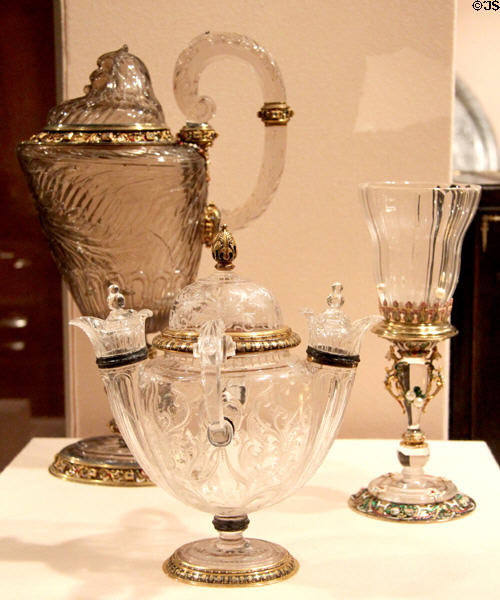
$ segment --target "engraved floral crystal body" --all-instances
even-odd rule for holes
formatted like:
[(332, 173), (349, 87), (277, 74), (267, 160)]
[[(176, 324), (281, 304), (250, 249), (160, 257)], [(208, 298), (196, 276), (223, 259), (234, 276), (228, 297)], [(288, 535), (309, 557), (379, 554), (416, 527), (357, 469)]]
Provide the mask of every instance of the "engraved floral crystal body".
[[(299, 336), (283, 324), (280, 308), (269, 291), (236, 275), (232, 270), (236, 249), (231, 235), (224, 228), (214, 240), (213, 253), (218, 265), (215, 273), (184, 288), (175, 300), (167, 327), (152, 344), (165, 355), (143, 362), (128, 362), (138, 349), (127, 340), (141, 315), (133, 313), (127, 318), (120, 308), (112, 310), (106, 321), (84, 319), (74, 322), (90, 334), (113, 412), (126, 441), (153, 481), (187, 504), (214, 515), (213, 522), (221, 537), (189, 543), (177, 550), (164, 565), (168, 574), (185, 580), (210, 584), (252, 584), (269, 582), (291, 575), (296, 569), (296, 560), (284, 549), (276, 544), (241, 536), (248, 524), (247, 514), (280, 501), (306, 482), (319, 466), (336, 435), (355, 374), (361, 336), (379, 316), (351, 323), (340, 308), (343, 302), (340, 284), (334, 285), (328, 309), (318, 316), (309, 311), (311, 339), (307, 360), (295, 358), (290, 349), (300, 343)], [(103, 343), (97, 340), (112, 330), (120, 319), (122, 330), (116, 329), (115, 356), (103, 355)]]

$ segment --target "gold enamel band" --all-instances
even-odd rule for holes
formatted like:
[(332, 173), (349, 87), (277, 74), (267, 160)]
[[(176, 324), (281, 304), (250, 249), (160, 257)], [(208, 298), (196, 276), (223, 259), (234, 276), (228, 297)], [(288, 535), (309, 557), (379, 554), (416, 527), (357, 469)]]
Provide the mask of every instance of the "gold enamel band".
[(168, 127), (154, 130), (122, 130), (118, 129), (114, 130), (80, 130), (54, 131), (46, 130), (32, 136), (27, 143), (54, 145), (66, 144), (75, 145), (113, 145), (136, 144), (161, 143), (174, 144), (174, 139)]
[[(294, 347), (300, 344), (300, 336), (288, 327), (275, 330), (267, 330), (247, 332), (239, 332), (227, 331), (226, 333), (231, 336), (236, 345), (236, 352), (237, 354), (278, 350)], [(169, 351), (189, 353), (193, 353), (193, 347), (198, 339), (198, 332), (190, 330), (178, 330), (164, 329), (161, 333), (153, 339), (152, 345), (157, 349), (164, 351)]]
[(294, 111), (284, 102), (269, 102), (264, 104), (257, 114), (258, 117), (264, 122), (265, 126), (286, 126), (289, 121), (294, 115)]

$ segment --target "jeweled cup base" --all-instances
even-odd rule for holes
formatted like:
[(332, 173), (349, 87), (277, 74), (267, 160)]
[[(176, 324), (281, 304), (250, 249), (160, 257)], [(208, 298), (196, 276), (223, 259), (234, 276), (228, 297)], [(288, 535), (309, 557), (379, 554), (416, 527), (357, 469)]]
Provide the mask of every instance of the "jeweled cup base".
[(163, 565), (164, 572), (171, 577), (186, 583), (210, 586), (255, 586), (268, 584), (280, 581), (292, 576), (298, 569), (298, 563), (286, 549), (274, 543), (258, 539), (246, 538), (243, 546), (236, 551), (220, 549), (220, 541), (217, 537), (195, 541), (184, 545), (177, 549), (174, 553)]
[(353, 510), (367, 516), (390, 521), (419, 523), (440, 522), (450, 521), (470, 514), (476, 507), (475, 500), (464, 494), (458, 493), (448, 500), (423, 504), (400, 503), (381, 499), (369, 492), (368, 488), (363, 488), (349, 498), (349, 505)]
[(65, 480), (74, 482), (107, 486), (132, 487), (150, 486), (154, 485), (139, 465), (126, 445), (122, 437), (118, 435), (108, 435), (83, 439), (64, 447), (55, 457), (49, 468), (50, 474)]

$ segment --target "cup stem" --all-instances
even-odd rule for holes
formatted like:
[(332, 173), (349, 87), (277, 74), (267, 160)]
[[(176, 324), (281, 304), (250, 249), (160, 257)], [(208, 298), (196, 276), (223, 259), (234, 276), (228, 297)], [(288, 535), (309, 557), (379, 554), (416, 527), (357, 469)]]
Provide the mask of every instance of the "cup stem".
[(245, 514), (234, 516), (215, 516), (212, 522), (219, 535), (216, 545), (220, 551), (232, 553), (245, 550), (247, 542), (243, 536), (243, 532), (247, 529), (249, 522), (248, 516)]
[(243, 535), (243, 531), (239, 531), (237, 532), (219, 532), (219, 538), (217, 544), (218, 549), (224, 552), (235, 552), (240, 551), (244, 549), (246, 545), (246, 541)]
[[(435, 365), (435, 361), (440, 358), (436, 343), (396, 342), (391, 346), (388, 356), (393, 362), (392, 366), (388, 369), (385, 381), (385, 386), (388, 391), (398, 402), (407, 416), (407, 428), (402, 437), (401, 445), (409, 448), (414, 447), (424, 449), (427, 445), (425, 436), (421, 429), (420, 422), (427, 405), (443, 386), (443, 380), (440, 368)], [(403, 467), (409, 466), (407, 462), (402, 462)]]

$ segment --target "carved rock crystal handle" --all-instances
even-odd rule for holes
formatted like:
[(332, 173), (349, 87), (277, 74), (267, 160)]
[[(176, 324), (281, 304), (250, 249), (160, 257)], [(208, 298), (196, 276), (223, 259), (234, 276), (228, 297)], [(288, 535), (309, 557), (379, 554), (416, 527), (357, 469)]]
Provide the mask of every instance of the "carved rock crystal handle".
[(223, 219), (232, 230), (244, 227), (248, 222), (257, 217), (267, 208), (278, 185), (284, 166), (286, 146), (286, 124), (294, 113), (286, 103), (286, 95), (280, 71), (272, 56), (255, 41), (245, 36), (233, 33), (215, 33), (207, 32), (196, 38), (190, 44), (180, 55), (177, 61), (174, 74), (174, 91), (177, 102), (190, 123), (207, 123), (215, 113), (216, 107), (212, 98), (198, 95), (198, 85), (201, 73), (216, 58), (226, 56), (233, 56), (250, 63), (258, 75), (264, 98), (264, 104), (258, 115), (266, 124), (264, 151), (257, 183), (252, 193), (245, 203), (233, 210), (222, 209)]
[(231, 337), (225, 334), (224, 322), (220, 319), (206, 321), (201, 328), (198, 339), (193, 348), (193, 356), (200, 359), (200, 369), (201, 381), (208, 419), (207, 436), (210, 443), (217, 447), (225, 447), (231, 443), (233, 435), (233, 428), (231, 424), (224, 416), (224, 402), (222, 386), (222, 367), (229, 356), (234, 356), (236, 347)]

